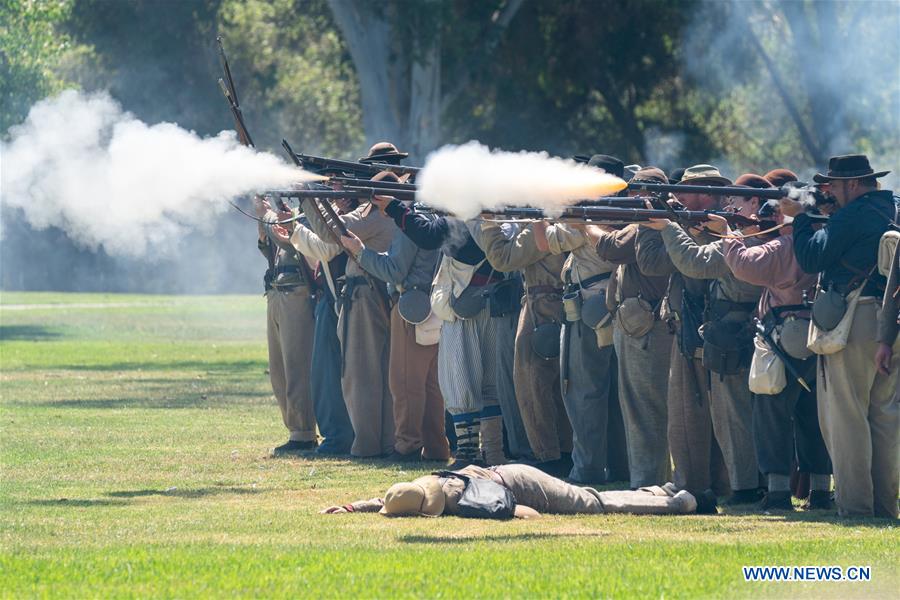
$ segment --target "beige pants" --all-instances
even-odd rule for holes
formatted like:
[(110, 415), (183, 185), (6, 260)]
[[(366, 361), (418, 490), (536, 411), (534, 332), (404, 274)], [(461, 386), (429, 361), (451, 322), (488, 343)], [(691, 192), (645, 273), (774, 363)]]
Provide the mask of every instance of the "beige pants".
[(289, 292), (273, 290), (267, 291), (267, 328), (269, 371), (273, 391), (292, 441), (311, 441), (316, 439), (316, 425), (310, 388), (310, 378), (314, 323), (314, 302), (306, 286), (300, 286)]
[(444, 403), (438, 384), (437, 365), (438, 345), (423, 346), (416, 343), (415, 326), (406, 322), (400, 315), (396, 304), (391, 311), (390, 363), (390, 389), (393, 400), (393, 409), (395, 432), (394, 450), (404, 455), (424, 449), (424, 456), (429, 459), (445, 460), (450, 457), (449, 444), (445, 434)]
[(559, 297), (536, 297), (521, 312), (515, 341), (514, 364), (513, 374), (517, 399), (526, 433), (535, 458), (539, 461), (559, 460), (561, 452), (572, 452), (572, 431), (564, 405), (560, 385), (560, 365), (558, 359), (544, 360), (531, 349), (531, 338), (535, 322), (532, 318), (532, 310), (536, 312), (538, 324), (552, 320), (560, 321), (562, 308)]
[(527, 465), (510, 464), (491, 468), (503, 484), (512, 491), (517, 503), (534, 509), (541, 513), (558, 514), (630, 513), (635, 514), (678, 514), (691, 513), (696, 510), (696, 499), (686, 491), (677, 491), (670, 483), (663, 487), (656, 486), (633, 491), (610, 491), (600, 492), (592, 488), (572, 485)]
[(388, 454), (394, 449), (394, 426), (391, 396), (388, 381), (390, 346), (389, 315), (382, 301), (375, 290), (366, 285), (353, 287), (351, 308), (343, 308), (338, 318), (338, 333), (344, 359), (341, 386), (355, 437), (351, 449), (351, 455), (359, 457), (373, 457)]
[(840, 516), (873, 516), (898, 518), (898, 487), (900, 483), (900, 374), (900, 337), (894, 342), (890, 376), (879, 375), (874, 365), (876, 321), (879, 309), (875, 303), (858, 305), (846, 348), (838, 353), (820, 357), (817, 380), (819, 421), (825, 443), (832, 459), (837, 504)]

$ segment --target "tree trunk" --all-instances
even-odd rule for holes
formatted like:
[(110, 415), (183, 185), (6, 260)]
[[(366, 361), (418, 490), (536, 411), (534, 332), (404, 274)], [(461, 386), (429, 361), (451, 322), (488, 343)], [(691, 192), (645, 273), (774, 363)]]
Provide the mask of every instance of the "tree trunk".
[(378, 6), (373, 4), (368, 5), (352, 0), (328, 0), (328, 4), (348, 46), (359, 78), (364, 130), (368, 144), (386, 140), (401, 144), (397, 137), (400, 130), (400, 120), (398, 111), (389, 68), (391, 64), (391, 28), (386, 16), (377, 12)]

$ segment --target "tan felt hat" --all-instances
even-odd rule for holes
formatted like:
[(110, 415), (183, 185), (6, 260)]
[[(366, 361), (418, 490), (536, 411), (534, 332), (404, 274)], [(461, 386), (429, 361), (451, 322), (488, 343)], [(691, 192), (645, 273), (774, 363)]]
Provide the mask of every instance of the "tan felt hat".
[(414, 482), (403, 482), (392, 485), (385, 494), (384, 505), (379, 513), (394, 516), (429, 516), (436, 517), (444, 512), (446, 498), (437, 477), (420, 479)]
[(700, 164), (685, 169), (679, 184), (686, 185), (709, 185), (728, 186), (732, 184), (731, 180), (721, 175), (718, 168), (712, 165)]

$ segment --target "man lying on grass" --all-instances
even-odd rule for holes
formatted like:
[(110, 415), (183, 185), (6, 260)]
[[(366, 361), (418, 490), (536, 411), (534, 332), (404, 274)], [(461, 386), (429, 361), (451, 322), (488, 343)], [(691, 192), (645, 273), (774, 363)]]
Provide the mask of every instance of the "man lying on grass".
[(542, 513), (563, 514), (587, 514), (610, 513), (656, 514), (715, 513), (715, 496), (705, 494), (699, 500), (686, 491), (675, 491), (671, 485), (647, 487), (634, 491), (598, 491), (593, 488), (574, 486), (527, 465), (510, 464), (486, 468), (472, 465), (456, 471), (443, 471), (408, 482), (396, 483), (388, 489), (383, 499), (362, 500), (341, 506), (332, 506), (320, 512), (327, 514), (374, 512), (394, 516), (430, 516), (451, 515), (480, 518), (535, 518)]

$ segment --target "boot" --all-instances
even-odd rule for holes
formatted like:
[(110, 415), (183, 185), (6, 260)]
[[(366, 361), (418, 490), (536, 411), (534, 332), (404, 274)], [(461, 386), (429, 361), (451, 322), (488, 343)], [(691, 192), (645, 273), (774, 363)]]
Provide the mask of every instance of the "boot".
[(457, 439), (457, 448), (455, 454), (455, 461), (450, 467), (451, 470), (461, 468), (470, 464), (478, 464), (482, 463), (482, 459), (479, 447), (480, 419), (475, 418), (462, 421), (454, 421), (454, 427)]
[(490, 418), (482, 418), (481, 423), (481, 442), (484, 458), (487, 465), (493, 466), (503, 464), (507, 461), (503, 451), (503, 447), (502, 422), (500, 417), (492, 417)]

